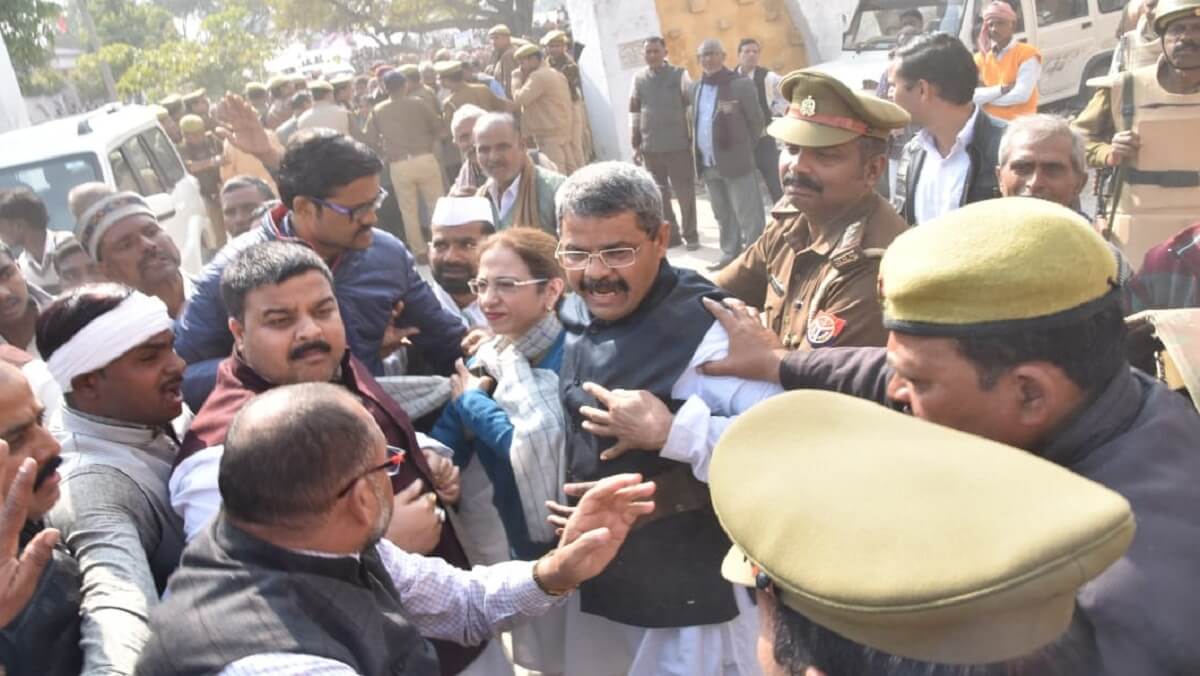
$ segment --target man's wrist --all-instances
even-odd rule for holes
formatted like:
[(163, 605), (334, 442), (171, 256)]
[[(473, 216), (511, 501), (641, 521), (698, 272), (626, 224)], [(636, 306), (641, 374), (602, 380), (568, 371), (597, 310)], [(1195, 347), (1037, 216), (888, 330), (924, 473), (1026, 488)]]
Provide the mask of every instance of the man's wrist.
[(564, 596), (572, 592), (577, 585), (574, 581), (564, 580), (556, 557), (558, 550), (552, 549), (533, 563), (532, 570), (532, 575), (535, 585), (546, 595), (558, 597)]

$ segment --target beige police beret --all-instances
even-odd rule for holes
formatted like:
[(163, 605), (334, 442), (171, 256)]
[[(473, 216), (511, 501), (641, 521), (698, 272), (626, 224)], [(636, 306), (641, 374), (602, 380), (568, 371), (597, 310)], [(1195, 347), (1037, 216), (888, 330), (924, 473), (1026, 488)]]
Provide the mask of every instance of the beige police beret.
[(257, 82), (248, 82), (244, 88), (244, 95), (248, 97), (253, 96), (262, 96), (267, 94), (267, 87), (263, 83)]
[(463, 63), (457, 60), (447, 60), (434, 63), (434, 70), (439, 75), (452, 75), (462, 71)]
[(783, 97), (790, 102), (786, 115), (775, 120), (768, 127), (768, 134), (786, 143), (803, 147), (824, 147), (843, 144), (860, 136), (870, 136), (886, 140), (892, 130), (907, 125), (911, 119), (908, 113), (895, 104), (865, 93), (855, 92), (832, 76), (812, 70), (800, 70), (789, 73), (781, 82), (780, 87)]
[(329, 82), (323, 79), (319, 79), (308, 82), (307, 88), (311, 91), (324, 91), (333, 92), (333, 85)]
[(558, 42), (564, 43), (568, 42), (568, 34), (561, 30), (554, 30), (547, 33), (541, 40), (541, 45), (546, 46)]
[(1061, 205), (1035, 198), (1008, 197), (969, 204), (909, 230), (897, 237), (885, 252), (880, 265), (880, 284), (886, 328), (904, 333), (945, 337), (1007, 333), (1057, 326), (1084, 319), (1109, 306), (1117, 294), (1117, 257), (1084, 217)]
[(352, 74), (344, 73), (334, 77), (329, 80), (330, 83), (335, 89), (349, 85), (354, 82), (354, 77)]
[(727, 580), (753, 587), (763, 574), (782, 603), (820, 625), (856, 643), (905, 658), (948, 664), (984, 664), (1024, 656), (1055, 640), (1071, 623), (1077, 589), (1121, 557), (1134, 537), (1135, 521), (1128, 502), (1117, 493), (1030, 453), (911, 417), (865, 400), (831, 392), (797, 391), (774, 396), (736, 418), (719, 439), (710, 467), (711, 496), (718, 518), (734, 544), (721, 569)]
[(497, 35), (511, 35), (511, 31), (507, 25), (503, 24), (497, 24), (488, 31), (487, 35), (490, 37)]
[(182, 117), (179, 122), (180, 130), (185, 133), (199, 133), (205, 131), (205, 124), (202, 118), (196, 115), (190, 114)]
[(166, 108), (171, 108), (182, 104), (182, 98), (177, 94), (171, 94), (160, 100), (158, 104)]
[(520, 59), (541, 54), (541, 48), (537, 45), (528, 43), (520, 46), (514, 53), (515, 58)]
[(183, 103), (188, 104), (198, 101), (206, 95), (206, 90), (203, 88), (198, 88), (184, 95), (182, 98)]

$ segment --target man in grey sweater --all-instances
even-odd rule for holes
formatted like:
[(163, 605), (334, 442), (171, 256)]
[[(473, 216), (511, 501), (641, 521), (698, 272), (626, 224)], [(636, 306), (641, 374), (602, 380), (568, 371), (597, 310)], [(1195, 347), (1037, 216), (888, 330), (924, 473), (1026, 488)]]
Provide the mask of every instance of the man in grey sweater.
[(52, 374), (65, 394), (60, 420), (50, 425), (62, 446), (62, 497), (47, 516), (49, 524), (61, 530), (62, 539), (82, 568), (82, 622), (83, 674), (131, 674), (148, 635), (148, 618), (179, 559), (183, 543), (182, 526), (169, 504), (167, 482), (178, 446), (172, 421), (186, 422), (180, 390), (185, 362), (174, 353), (172, 323), (162, 301), (118, 285), (84, 285), (55, 300), (40, 317), (36, 340)]

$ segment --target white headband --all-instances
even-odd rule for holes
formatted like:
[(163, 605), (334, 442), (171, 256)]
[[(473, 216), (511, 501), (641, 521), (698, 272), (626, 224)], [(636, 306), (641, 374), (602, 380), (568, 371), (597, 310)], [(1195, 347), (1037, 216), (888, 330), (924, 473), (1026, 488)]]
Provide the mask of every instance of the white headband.
[(92, 259), (98, 261), (99, 244), (107, 230), (120, 220), (129, 216), (141, 214), (157, 219), (155, 212), (141, 196), (133, 192), (120, 192), (105, 197), (90, 207), (80, 216), (76, 232), (76, 237)]
[(65, 394), (72, 391), (71, 381), (77, 376), (101, 369), (157, 334), (173, 328), (165, 303), (159, 299), (135, 291), (116, 307), (94, 319), (54, 352), (47, 363), (48, 369)]

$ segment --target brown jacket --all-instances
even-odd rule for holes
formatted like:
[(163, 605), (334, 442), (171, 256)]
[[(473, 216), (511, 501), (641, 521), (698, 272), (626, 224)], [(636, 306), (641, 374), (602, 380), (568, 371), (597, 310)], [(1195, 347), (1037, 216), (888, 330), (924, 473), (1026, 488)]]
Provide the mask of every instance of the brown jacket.
[(441, 120), (425, 102), (412, 96), (398, 99), (389, 99), (375, 106), (370, 115), (364, 132), (367, 142), (381, 152), (390, 163), (433, 152), (435, 142), (442, 134), (444, 126)]
[(716, 283), (751, 306), (762, 308), (768, 325), (789, 349), (807, 350), (819, 347), (885, 345), (887, 332), (882, 325), (882, 311), (876, 294), (880, 255), (893, 239), (908, 227), (884, 198), (872, 191), (815, 241), (811, 241), (807, 217), (785, 200), (777, 204), (761, 237), (716, 276)]
[(488, 112), (501, 112), (510, 111), (512, 107), (510, 103), (495, 95), (488, 86), (481, 84), (465, 83), (463, 87), (449, 96), (444, 103), (442, 109), (443, 117), (449, 122), (457, 110), (466, 104), (474, 105)]
[(568, 82), (562, 74), (544, 64), (522, 78), (521, 72), (514, 73), (512, 81), (513, 99), (521, 108), (521, 130), (523, 135), (537, 139), (551, 139), (565, 142), (570, 136), (573, 108)]

